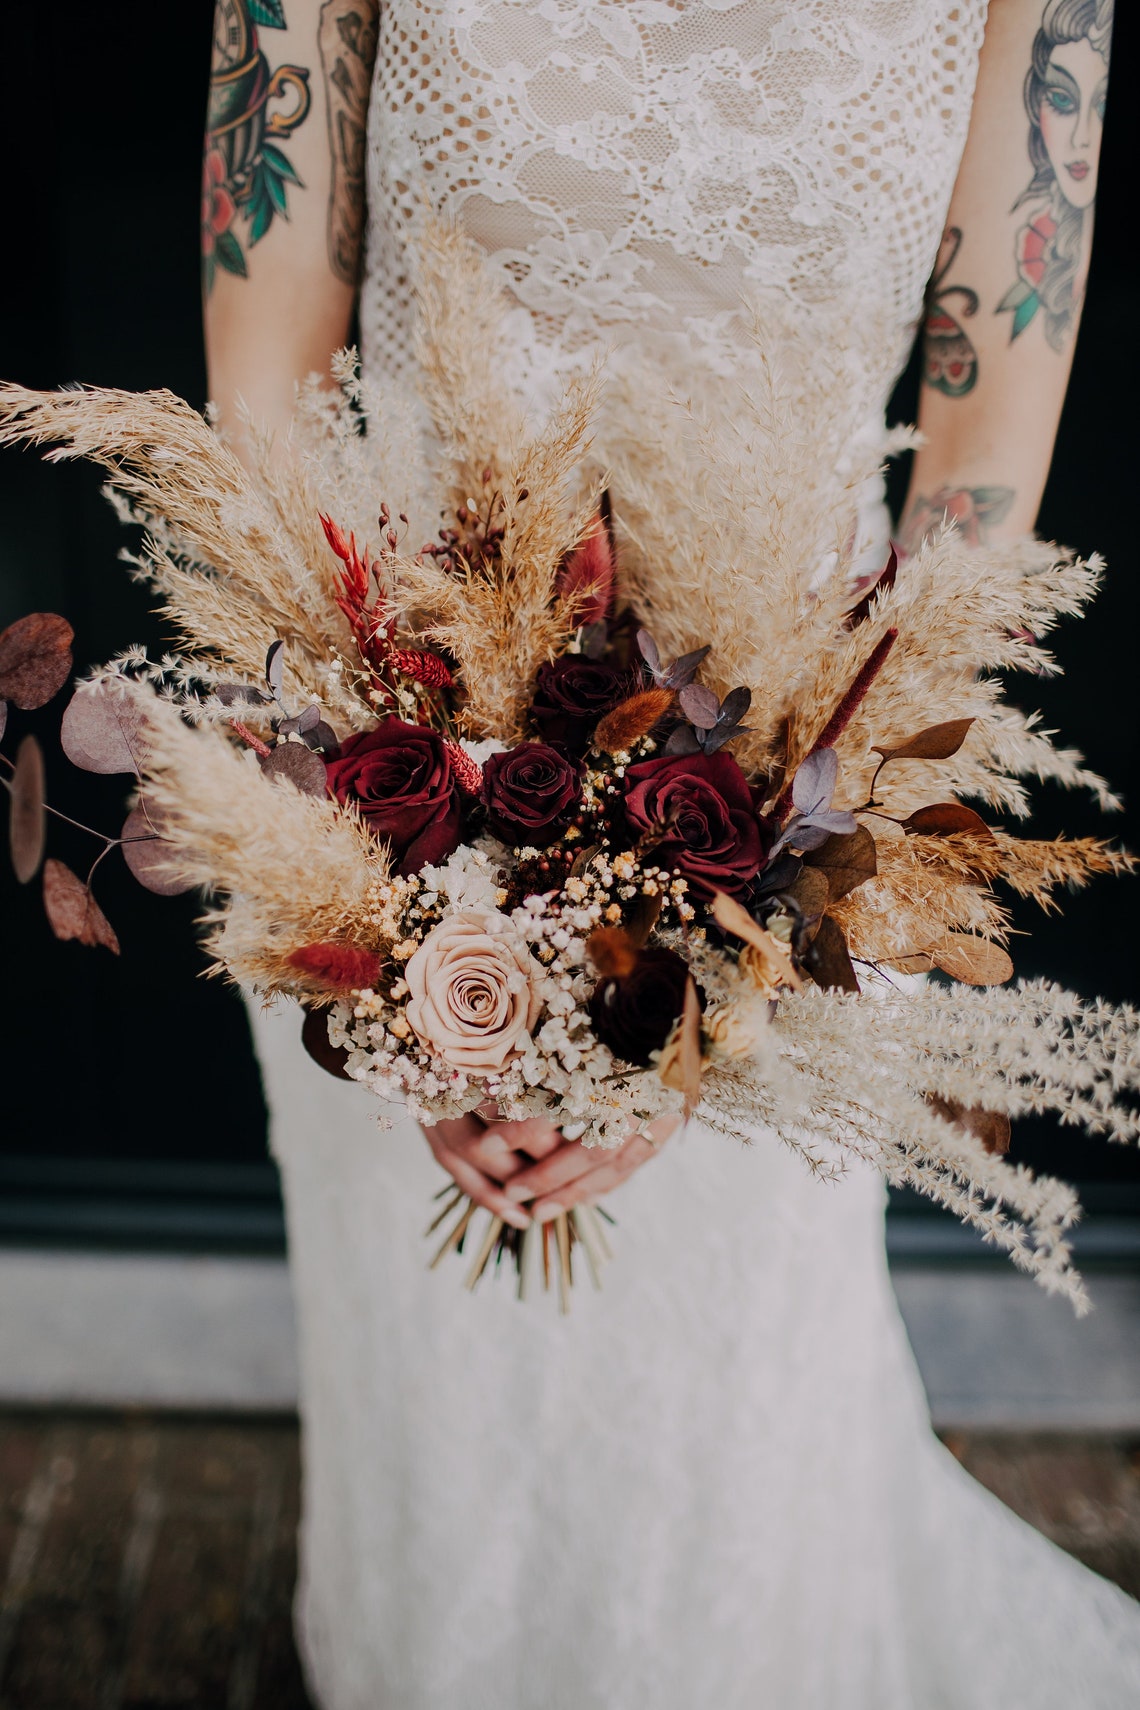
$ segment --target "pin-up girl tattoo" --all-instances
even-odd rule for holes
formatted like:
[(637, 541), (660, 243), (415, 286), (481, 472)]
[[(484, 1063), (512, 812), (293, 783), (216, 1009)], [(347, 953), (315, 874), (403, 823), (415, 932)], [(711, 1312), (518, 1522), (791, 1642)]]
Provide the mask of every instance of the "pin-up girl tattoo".
[(1030, 208), (1029, 218), (1016, 234), (1015, 251), (1018, 279), (1001, 300), (997, 313), (1012, 313), (1011, 340), (1017, 338), (1040, 313), (1047, 343), (1059, 353), (1074, 329), (1083, 295), (1091, 249), (1093, 204), (1096, 196), (1101, 135), (1105, 108), (1113, 0), (1048, 0), (1034, 41), (1031, 64), (1023, 90), (1029, 125), (1029, 153), (1035, 176), (1014, 206)]

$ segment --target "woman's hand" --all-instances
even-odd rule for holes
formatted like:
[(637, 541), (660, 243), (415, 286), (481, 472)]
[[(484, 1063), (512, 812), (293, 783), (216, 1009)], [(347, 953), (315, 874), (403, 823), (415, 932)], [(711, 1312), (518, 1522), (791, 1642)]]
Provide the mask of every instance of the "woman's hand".
[[(537, 1162), (511, 1174), (504, 1194), (508, 1202), (530, 1203), (531, 1217), (542, 1224), (575, 1206), (593, 1204), (624, 1181), (656, 1155), (661, 1146), (681, 1125), (680, 1117), (672, 1113), (631, 1129), (630, 1137), (617, 1148), (584, 1147), (581, 1143), (564, 1140)], [(500, 1131), (524, 1125), (498, 1124)]]
[(493, 1107), (483, 1115), (475, 1113), (422, 1128), (435, 1159), (467, 1196), (515, 1228), (525, 1229), (531, 1221), (530, 1215), (502, 1191), (501, 1184), (512, 1179), (535, 1161), (544, 1159), (567, 1146), (557, 1128), (538, 1117), (515, 1122), (497, 1121)]
[(651, 1159), (667, 1138), (681, 1125), (675, 1114), (659, 1118), (644, 1128), (639, 1126), (622, 1145), (614, 1149), (588, 1148), (576, 1141), (566, 1141), (555, 1127), (540, 1118), (512, 1121), (498, 1120), (492, 1109), (483, 1116), (473, 1114), (424, 1127), (425, 1138), (438, 1162), (470, 1198), (517, 1229), (526, 1228), (531, 1221), (545, 1222), (576, 1205), (594, 1203)]

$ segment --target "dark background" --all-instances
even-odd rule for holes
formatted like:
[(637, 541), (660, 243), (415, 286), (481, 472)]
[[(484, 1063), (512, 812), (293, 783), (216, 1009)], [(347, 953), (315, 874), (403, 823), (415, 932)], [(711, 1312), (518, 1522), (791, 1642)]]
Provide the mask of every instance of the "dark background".
[[(97, 892), (122, 941), (122, 958), (53, 941), (34, 895), (19, 888), (0, 859), (0, 1238), (276, 1248), (282, 1238), (273, 1170), (266, 1160), (264, 1111), (243, 1011), (233, 991), (203, 977), (191, 899), (161, 900), (140, 890), (114, 855), (103, 866)], [(198, 181), (213, 0), (157, 8), (151, 0), (118, 0), (115, 6), (6, 7), (0, 33), (7, 87), (2, 116), (7, 240), (0, 275), (0, 376), (41, 388), (77, 381), (131, 388), (166, 386), (200, 406), (205, 397), (197, 269)], [(1138, 303), (1131, 204), (1139, 138), (1126, 75), (1138, 55), (1136, 15), (1124, 6), (1118, 24), (1102, 171), (1097, 245), (1073, 378), (1039, 526), (1043, 535), (1108, 558), (1108, 583), (1089, 620), (1062, 630), (1056, 645), (1067, 676), (1055, 682), (1019, 681), (1014, 698), (1032, 701), (1127, 796), (1128, 812), (1107, 822), (1087, 801), (1042, 790), (1037, 829), (1117, 836), (1139, 848), (1136, 722), (1138, 598), (1136, 565)], [(125, 539), (101, 495), (98, 475), (82, 465), (46, 466), (34, 452), (0, 455), (0, 627), (29, 609), (60, 610), (75, 626), (78, 667), (101, 661), (130, 641), (160, 642), (146, 591), (131, 583), (115, 559)], [(1033, 935), (1012, 945), (1019, 974), (1047, 974), (1091, 996), (1135, 998), (1138, 881), (1104, 882), (1068, 900), (1064, 917), (1019, 919)], [(1136, 1251), (1140, 1251), (1140, 1161), (1136, 1155), (1038, 1122), (1017, 1130), (1014, 1155), (1079, 1180), (1095, 1226), (1132, 1229)], [(11, 715), (5, 752), (31, 727), (47, 749), (51, 800), (92, 825), (118, 830), (125, 782), (77, 772), (58, 756), (53, 740), (61, 708)], [(92, 855), (91, 840), (53, 825), (50, 850), (83, 872)], [(892, 406), (896, 419), (914, 418), (913, 363)], [(896, 505), (906, 475), (891, 478)]]

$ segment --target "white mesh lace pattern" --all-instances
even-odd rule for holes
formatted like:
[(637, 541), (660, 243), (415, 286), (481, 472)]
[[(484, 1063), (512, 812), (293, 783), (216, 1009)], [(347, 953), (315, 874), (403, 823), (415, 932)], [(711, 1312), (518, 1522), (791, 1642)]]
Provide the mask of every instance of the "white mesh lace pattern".
[(895, 330), (899, 348), (919, 314), (965, 137), (985, 14), (984, 0), (384, 0), (370, 131), (371, 234), (362, 316), (366, 358), (375, 372), (399, 365), (407, 349), (408, 319), (404, 237), (425, 199), (459, 216), (524, 310), (517, 329), (524, 367), (559, 370), (590, 345), (681, 335), (690, 359), (727, 369), (739, 340), (741, 298), (774, 292), (805, 312), (839, 302), (859, 305)]

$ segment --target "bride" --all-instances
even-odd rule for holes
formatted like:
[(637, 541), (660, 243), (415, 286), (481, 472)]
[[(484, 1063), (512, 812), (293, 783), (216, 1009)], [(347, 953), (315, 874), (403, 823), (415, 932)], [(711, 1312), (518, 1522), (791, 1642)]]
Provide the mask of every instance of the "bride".
[[(631, 1137), (617, 1153), (590, 1152), (540, 1124), (475, 1119), (380, 1133), (364, 1089), (328, 1077), (301, 1052), (299, 1014), (287, 1008), (252, 1015), (287, 1205), (303, 1372), (304, 1514), (297, 1624), (311, 1690), (329, 1710), (1134, 1710), (1140, 1703), (1140, 1611), (1021, 1523), (966, 1477), (935, 1439), (886, 1273), (881, 1181), (860, 1168), (826, 1188), (763, 1132), (738, 1147), (699, 1128)], [(425, 202), (461, 223), (510, 297), (514, 380), (532, 404), (603, 347), (690, 390), (737, 371), (749, 302), (777, 308), (790, 338), (812, 340), (826, 324), (886, 326), (901, 363), (928, 293), (920, 449), (901, 532), (911, 545), (949, 514), (975, 542), (1031, 530), (1049, 466), (1088, 269), (1112, 0), (991, 0), (921, 0), (383, 0), (219, 1), (202, 204), (211, 391), (236, 434), (239, 395), (258, 419), (285, 424), (298, 377), (327, 368), (357, 309), (365, 369), (392, 382), (412, 367), (408, 246)], [(429, 1197), (447, 1178), (516, 1226), (599, 1199), (621, 1220), (620, 1248), (600, 1297), (579, 1290), (568, 1320), (491, 1286), (474, 1298), (426, 1270), (420, 1230)], [(888, 527), (880, 493), (866, 492), (859, 515), (868, 566), (881, 567)], [(884, 364), (867, 433), (878, 432), (897, 366)]]

